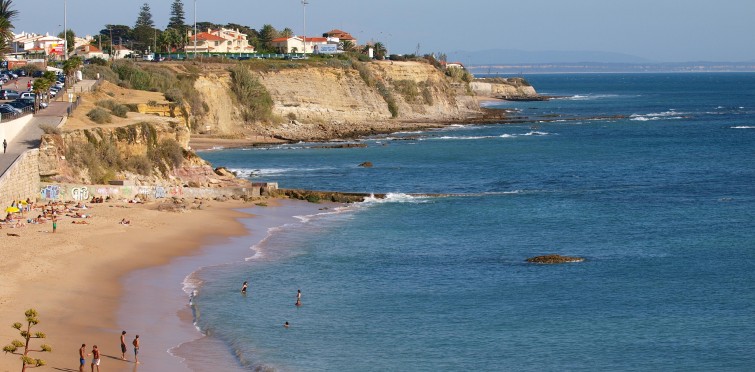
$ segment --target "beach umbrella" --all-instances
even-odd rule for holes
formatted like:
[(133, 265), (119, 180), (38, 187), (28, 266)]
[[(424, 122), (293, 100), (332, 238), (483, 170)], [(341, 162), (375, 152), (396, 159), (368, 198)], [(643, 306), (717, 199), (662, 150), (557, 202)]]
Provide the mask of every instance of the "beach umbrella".
[(20, 209), (14, 206), (10, 206), (12, 207), (7, 207), (5, 211), (9, 213), (17, 213), (21, 210)]

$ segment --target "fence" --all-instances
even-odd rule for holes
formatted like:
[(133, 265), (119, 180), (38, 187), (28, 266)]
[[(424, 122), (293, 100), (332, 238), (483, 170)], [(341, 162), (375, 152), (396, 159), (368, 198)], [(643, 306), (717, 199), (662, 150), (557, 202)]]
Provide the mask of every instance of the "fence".
[(20, 113), (16, 112), (17, 113), (4, 113), (0, 114), (0, 123), (11, 121), (34, 113), (33, 108), (33, 106), (29, 106), (22, 108)]

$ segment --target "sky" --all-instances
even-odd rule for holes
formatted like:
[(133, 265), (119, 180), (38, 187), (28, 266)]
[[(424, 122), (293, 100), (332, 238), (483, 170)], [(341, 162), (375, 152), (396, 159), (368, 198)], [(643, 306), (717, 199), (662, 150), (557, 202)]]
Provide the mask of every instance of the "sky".
[[(441, 0), (308, 0), (306, 7), (306, 32), (308, 36), (316, 36), (335, 28), (349, 32), (361, 43), (368, 41), (382, 41), (392, 53), (449, 53), (453, 51), (478, 51), (492, 49), (512, 49), (528, 51), (598, 51), (628, 54), (656, 62), (719, 61), (735, 62), (755, 61), (755, 0), (471, 0), (463, 1)], [(13, 8), (19, 11), (19, 17), (14, 21), (15, 31), (57, 34), (63, 30), (65, 2), (67, 10), (67, 24), (77, 35), (96, 34), (107, 24), (125, 24), (133, 27), (143, 2), (149, 3), (157, 27), (164, 28), (168, 21), (172, 0), (13, 0)], [(187, 23), (193, 23), (195, 1), (197, 10), (197, 20), (218, 23), (237, 23), (258, 29), (267, 23), (279, 29), (290, 28), (298, 35), (304, 33), (305, 6), (298, 0), (183, 0)]]

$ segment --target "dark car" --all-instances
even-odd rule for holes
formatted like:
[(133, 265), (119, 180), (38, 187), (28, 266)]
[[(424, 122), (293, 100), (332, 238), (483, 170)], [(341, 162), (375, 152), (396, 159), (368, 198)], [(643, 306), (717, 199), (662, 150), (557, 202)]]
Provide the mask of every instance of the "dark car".
[(27, 74), (26, 70), (20, 69), (19, 69), (15, 71), (20, 77), (27, 76)]
[(6, 103), (14, 107), (20, 109), (22, 109), (33, 106), (33, 101), (27, 100), (16, 100)]
[(32, 72), (32, 77), (38, 78), (43, 76), (44, 72), (40, 70), (39, 70)]
[(5, 100), (11, 100), (16, 99), (20, 97), (20, 93), (14, 90), (10, 90), (2, 89), (4, 90), (0, 90), (0, 99)]
[(13, 116), (17, 115), (17, 114), (12, 108), (4, 107), (0, 107), (0, 114), (4, 115)]

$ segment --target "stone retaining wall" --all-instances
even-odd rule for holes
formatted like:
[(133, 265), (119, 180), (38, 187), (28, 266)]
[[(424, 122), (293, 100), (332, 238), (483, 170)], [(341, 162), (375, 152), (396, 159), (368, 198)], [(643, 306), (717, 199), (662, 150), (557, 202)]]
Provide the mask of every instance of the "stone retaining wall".
[(24, 200), (30, 197), (33, 199), (39, 192), (40, 179), (39, 174), (39, 149), (25, 151), (0, 178), (0, 206), (4, 208), (11, 205), (13, 200)]

